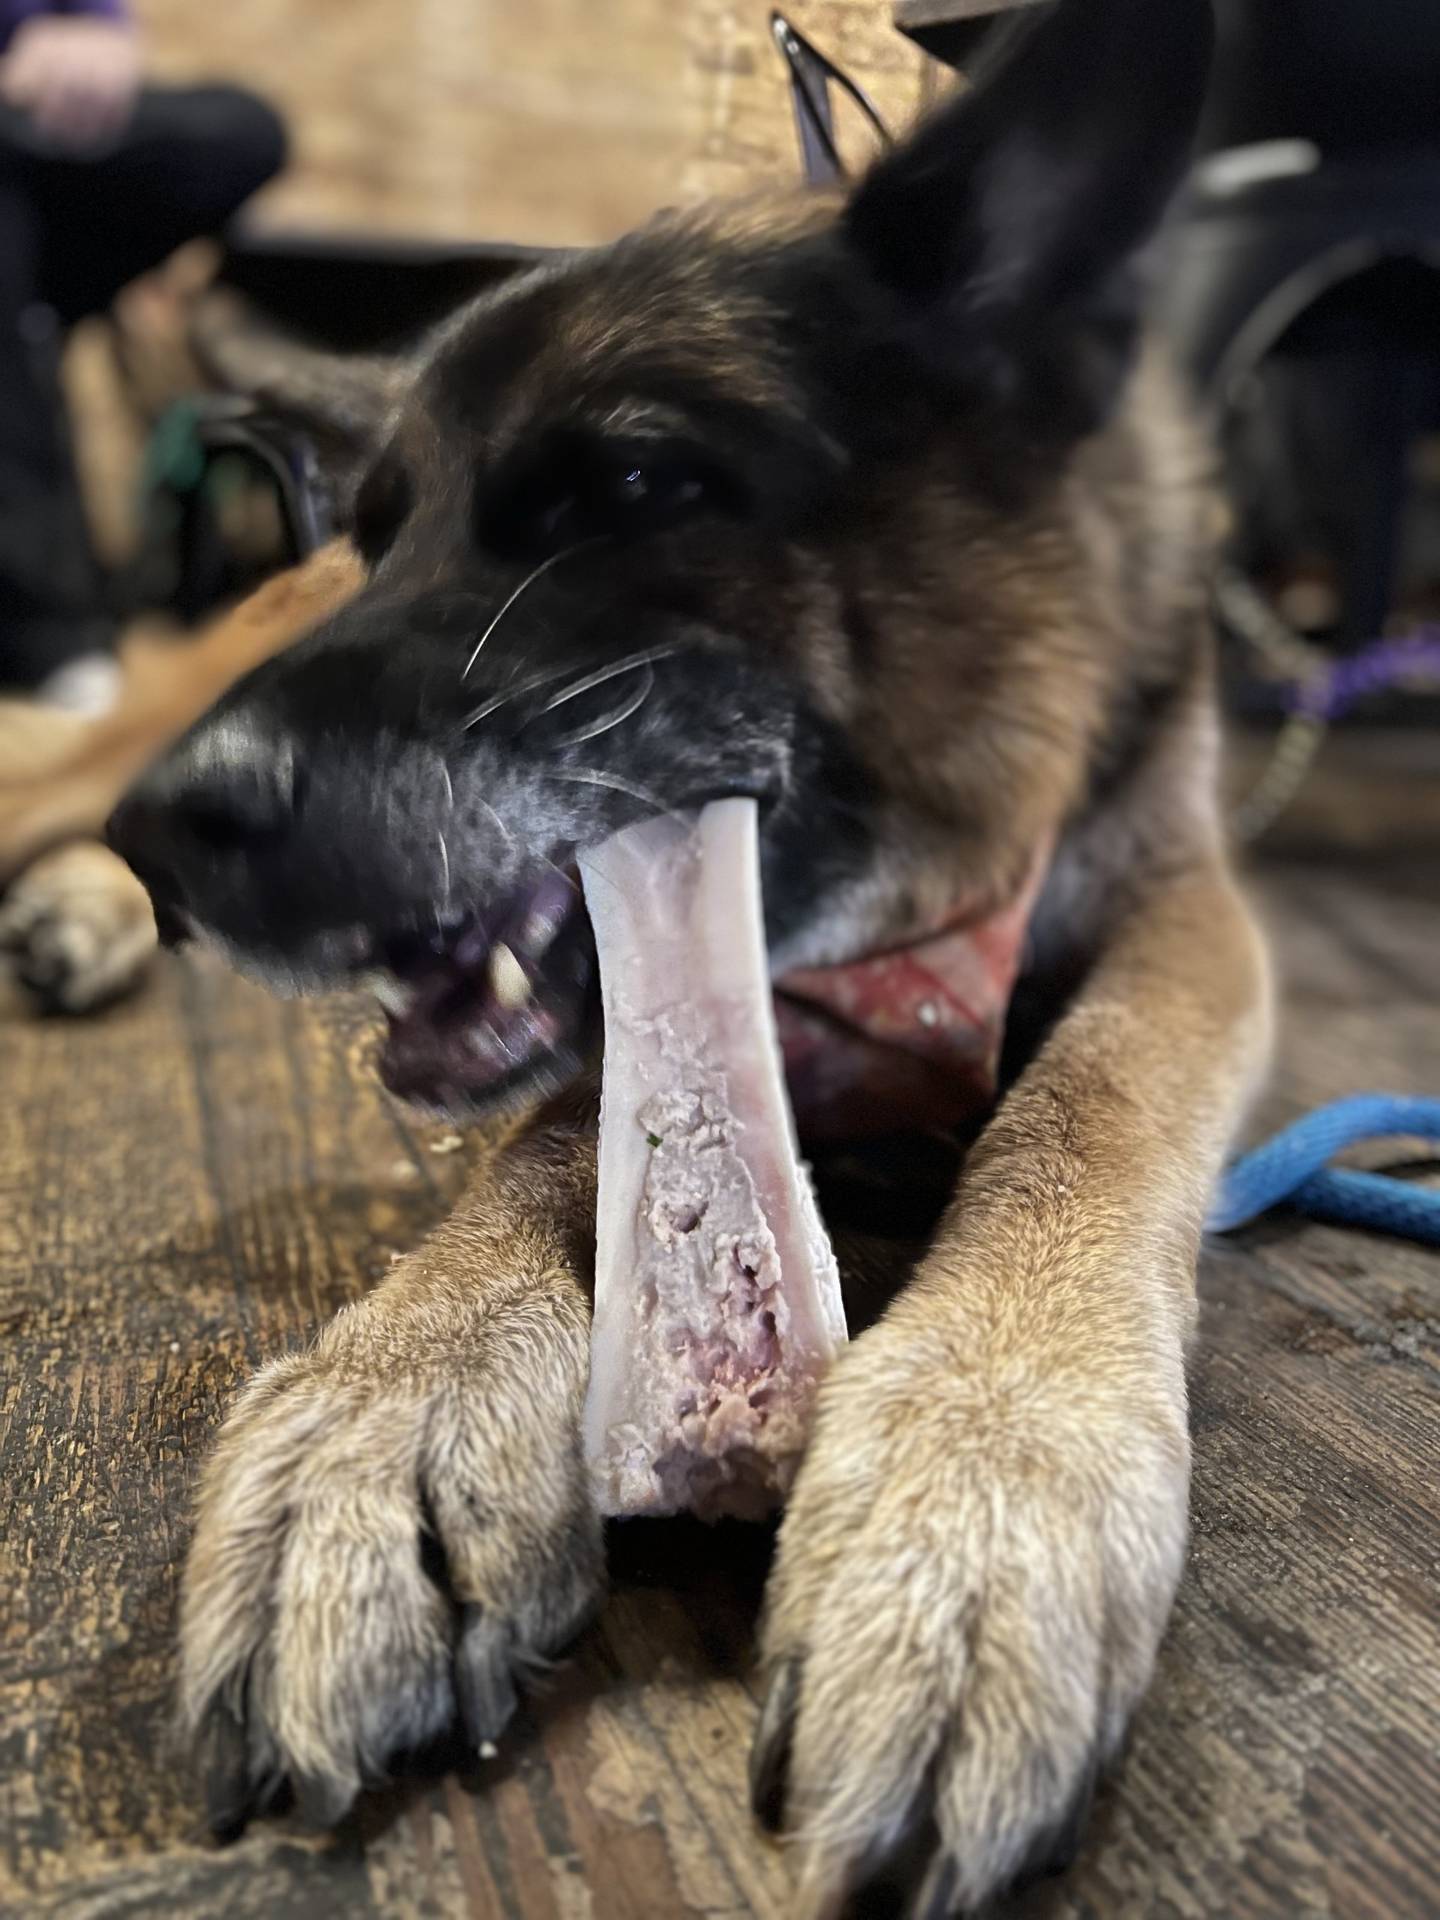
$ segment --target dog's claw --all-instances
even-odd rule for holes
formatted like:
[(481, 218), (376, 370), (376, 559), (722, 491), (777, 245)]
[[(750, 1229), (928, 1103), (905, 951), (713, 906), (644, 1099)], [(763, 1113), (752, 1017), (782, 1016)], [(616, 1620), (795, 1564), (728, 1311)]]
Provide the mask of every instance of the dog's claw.
[(479, 1752), (497, 1740), (516, 1711), (518, 1700), (512, 1670), (512, 1637), (505, 1622), (495, 1619), (481, 1605), (471, 1604), (463, 1608), (461, 1630), (455, 1658), (455, 1686), (460, 1720), (468, 1744)]
[(1016, 1875), (1013, 1890), (1020, 1891), (1035, 1882), (1056, 1877), (1068, 1870), (1078, 1855), (1090, 1816), (1100, 1769), (1098, 1756), (1089, 1764), (1064, 1815), (1052, 1826), (1038, 1836), (1029, 1856)]
[(754, 1814), (767, 1831), (778, 1833), (784, 1825), (786, 1780), (793, 1737), (794, 1718), (798, 1700), (801, 1664), (797, 1658), (782, 1662), (772, 1675), (752, 1743), (749, 1766), (749, 1793)]
[(216, 1700), (208, 1710), (198, 1743), (198, 1757), (203, 1780), (207, 1827), (214, 1839), (224, 1845), (241, 1838), (256, 1806), (250, 1771), (248, 1741), (244, 1722), (226, 1703)]
[[(1000, 1423), (1023, 1452), (998, 1454), (969, 1413), (970, 1400), (994, 1414), (989, 1386), (966, 1375), (963, 1355), (943, 1362), (927, 1345), (923, 1307), (911, 1318), (894, 1307), (842, 1354), (823, 1387), (817, 1424), (790, 1497), (765, 1598), (762, 1670), (770, 1681), (752, 1761), (751, 1794), (758, 1814), (786, 1820), (806, 1920), (887, 1914), (918, 1920), (982, 1911), (1020, 1879), (1060, 1872), (1076, 1854), (1098, 1762), (1108, 1762), (1148, 1677), (1183, 1555), (1188, 1456), (1183, 1428), (1165, 1405), (1138, 1403), (1118, 1465), (1081, 1420), (1068, 1429), (1058, 1413), (1034, 1427), (1029, 1406)], [(1033, 1450), (1054, 1472), (1020, 1471)]]
[(951, 1920), (958, 1909), (959, 1873), (956, 1863), (948, 1853), (942, 1851), (931, 1861), (912, 1908), (913, 1920)]
[(878, 1915), (904, 1916), (904, 1920), (950, 1920), (958, 1899), (958, 1868), (945, 1850), (934, 1817), (934, 1788), (929, 1782), (882, 1844), (875, 1844), (851, 1860), (844, 1874), (844, 1895), (840, 1908), (845, 1920), (875, 1920)]
[(355, 1798), (355, 1787), (332, 1775), (298, 1775), (294, 1781), (295, 1812), (305, 1827), (317, 1830), (333, 1828), (346, 1816)]
[[(456, 1729), (483, 1758), (517, 1709), (519, 1686), (558, 1649), (595, 1601), (601, 1582), (600, 1528), (581, 1463), (579, 1425), (588, 1356), (582, 1311), (570, 1302), (567, 1338), (536, 1358), (532, 1314), (486, 1314), (470, 1272), (430, 1312), (413, 1317), (378, 1293), (333, 1324), (309, 1353), (278, 1362), (252, 1382), (230, 1414), (203, 1487), (182, 1602), (181, 1714), (204, 1746), (211, 1826), (231, 1838), (275, 1804), (272, 1789), (293, 1790), (299, 1815), (310, 1827), (333, 1827), (369, 1789), (456, 1758)], [(410, 1366), (392, 1364), (407, 1339)], [(357, 1495), (356, 1458), (369, 1468)]]

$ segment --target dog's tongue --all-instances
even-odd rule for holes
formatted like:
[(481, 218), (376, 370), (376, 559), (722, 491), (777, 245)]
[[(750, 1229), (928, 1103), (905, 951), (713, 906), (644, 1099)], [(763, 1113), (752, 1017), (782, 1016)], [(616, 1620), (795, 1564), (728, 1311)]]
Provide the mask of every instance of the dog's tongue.
[(598, 950), (605, 1018), (605, 1064), (600, 1137), (596, 1293), (584, 1436), (601, 1510), (614, 1514), (696, 1512), (755, 1516), (781, 1496), (799, 1457), (818, 1381), (846, 1338), (838, 1274), (797, 1149), (776, 1037), (761, 912), (755, 804), (739, 799), (714, 802), (697, 815), (652, 820), (615, 836), (580, 863)]
[(1035, 902), (1049, 864), (1049, 842), (1041, 844), (1016, 895), (994, 908), (961, 905), (940, 926), (905, 945), (841, 965), (791, 971), (776, 983), (776, 1009), (791, 1099), (809, 1141), (817, 1145), (904, 1132), (967, 1130), (993, 1106), (1008, 1011)]

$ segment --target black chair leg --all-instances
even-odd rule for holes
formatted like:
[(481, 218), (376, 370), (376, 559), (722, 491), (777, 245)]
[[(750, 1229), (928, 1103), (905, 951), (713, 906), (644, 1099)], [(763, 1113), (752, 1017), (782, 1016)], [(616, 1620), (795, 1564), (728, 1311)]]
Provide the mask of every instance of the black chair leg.
[(1431, 383), (1428, 370), (1411, 354), (1403, 352), (1379, 360), (1373, 368), (1364, 446), (1357, 449), (1352, 540), (1343, 562), (1341, 643), (1347, 651), (1382, 634), (1395, 603), (1412, 446), (1424, 426)]

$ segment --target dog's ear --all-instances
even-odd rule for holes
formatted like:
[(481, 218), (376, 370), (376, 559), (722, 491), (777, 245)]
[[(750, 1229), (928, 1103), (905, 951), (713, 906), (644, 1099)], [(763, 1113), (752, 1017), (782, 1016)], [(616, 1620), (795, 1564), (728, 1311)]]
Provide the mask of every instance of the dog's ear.
[(343, 494), (378, 453), (411, 371), (404, 360), (332, 353), (306, 345), (267, 323), (254, 309), (225, 292), (204, 296), (191, 316), (190, 347), (205, 375), (223, 390), (251, 400), (307, 433), (320, 459)]
[[(944, 372), (1010, 383), (1015, 399), (1039, 377), (1047, 404), (1078, 408), (1073, 426), (1083, 431), (1112, 395), (1133, 344), (1140, 303), (1134, 257), (1155, 228), (1186, 169), (1204, 97), (1214, 35), (1210, 0), (1059, 0), (1055, 5), (1022, 11), (970, 88), (931, 115), (860, 182), (843, 215), (847, 241), (900, 303), (908, 341)], [(1075, 363), (1066, 371), (1055, 363), (1062, 337)]]

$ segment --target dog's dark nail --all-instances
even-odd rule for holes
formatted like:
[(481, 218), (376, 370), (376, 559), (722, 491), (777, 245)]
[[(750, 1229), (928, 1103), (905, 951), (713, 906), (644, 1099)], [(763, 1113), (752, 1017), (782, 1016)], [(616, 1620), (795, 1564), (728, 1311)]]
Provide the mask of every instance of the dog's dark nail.
[(252, 1818), (266, 1817), (283, 1818), (295, 1810), (295, 1793), (293, 1784), (287, 1773), (272, 1770), (261, 1782), (256, 1791), (252, 1809)]
[(773, 1676), (763, 1704), (750, 1755), (749, 1786), (752, 1809), (760, 1822), (769, 1832), (779, 1832), (783, 1826), (786, 1779), (793, 1741), (794, 1718), (798, 1700), (802, 1663), (796, 1658), (783, 1662)]
[(926, 1873), (913, 1906), (913, 1920), (951, 1920), (958, 1907), (959, 1869), (951, 1855), (942, 1852), (935, 1857)]
[(1043, 1872), (1049, 1877), (1067, 1871), (1078, 1855), (1092, 1814), (1099, 1771), (1098, 1761), (1091, 1760), (1067, 1812), (1056, 1828)]
[(294, 1782), (294, 1800), (297, 1816), (305, 1827), (325, 1829), (335, 1826), (348, 1811), (354, 1798), (353, 1789), (334, 1775), (297, 1775)]
[(1057, 1877), (1068, 1870), (1078, 1855), (1092, 1809), (1099, 1769), (1097, 1760), (1092, 1760), (1088, 1765), (1065, 1813), (1039, 1835), (1015, 1877), (1013, 1888), (1018, 1891), (1038, 1881)]
[(197, 1745), (197, 1760), (203, 1784), (207, 1826), (214, 1839), (226, 1845), (240, 1838), (255, 1810), (249, 1767), (249, 1753), (244, 1721), (219, 1699), (211, 1704), (203, 1721)]
[(455, 1684), (461, 1723), (470, 1746), (481, 1752), (497, 1740), (515, 1712), (518, 1702), (511, 1667), (510, 1631), (504, 1622), (489, 1617), (481, 1606), (472, 1604), (463, 1608), (461, 1633), (455, 1659)]

